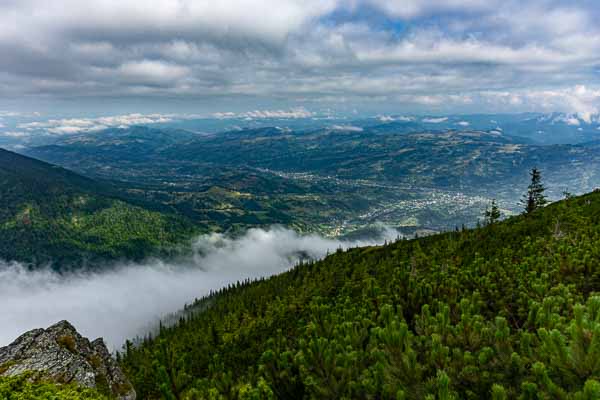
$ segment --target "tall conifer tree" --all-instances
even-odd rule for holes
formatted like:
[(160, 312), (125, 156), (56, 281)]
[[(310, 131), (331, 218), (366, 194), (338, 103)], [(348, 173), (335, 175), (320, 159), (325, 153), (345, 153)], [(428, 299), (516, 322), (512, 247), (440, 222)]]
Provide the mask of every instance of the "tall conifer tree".
[(528, 187), (528, 191), (523, 197), (521, 202), (524, 207), (524, 211), (528, 214), (543, 206), (547, 204), (547, 201), (544, 194), (545, 188), (542, 183), (542, 179), (540, 169), (534, 168), (530, 171), (531, 181)]
[(494, 224), (500, 220), (501, 214), (500, 210), (497, 204), (495, 199), (493, 199), (490, 208), (486, 208), (485, 215), (485, 221), (486, 225)]

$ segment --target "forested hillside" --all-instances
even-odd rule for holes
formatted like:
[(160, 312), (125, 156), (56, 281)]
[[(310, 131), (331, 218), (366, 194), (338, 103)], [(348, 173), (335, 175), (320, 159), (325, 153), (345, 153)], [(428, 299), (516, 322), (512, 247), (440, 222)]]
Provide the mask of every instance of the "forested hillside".
[(114, 197), (109, 189), (98, 182), (78, 175), (62, 168), (0, 149), (0, 250), (0, 259), (24, 261), (36, 264), (52, 264), (62, 268), (84, 261), (113, 259), (121, 257), (136, 259), (170, 249), (191, 236), (192, 227), (180, 218), (140, 207)]
[(128, 344), (120, 360), (141, 398), (190, 399), (341, 399), (345, 398), (390, 399), (596, 399), (600, 397), (600, 203), (600, 192), (562, 201), (530, 213), (473, 230), (456, 231), (408, 241), (402, 240), (385, 246), (339, 251), (319, 262), (303, 264), (284, 274), (260, 281), (240, 283), (197, 301), (175, 327), (162, 328), (159, 335), (136, 346)]

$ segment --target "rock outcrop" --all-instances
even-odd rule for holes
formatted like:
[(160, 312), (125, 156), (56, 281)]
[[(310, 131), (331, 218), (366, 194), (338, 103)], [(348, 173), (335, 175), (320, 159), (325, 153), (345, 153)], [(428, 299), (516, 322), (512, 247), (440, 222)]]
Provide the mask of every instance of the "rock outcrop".
[(82, 337), (68, 321), (62, 321), (45, 329), (34, 329), (22, 335), (9, 345), (0, 349), (0, 376), (12, 376), (21, 374), (27, 371), (34, 372), (36, 378), (47, 379), (59, 383), (75, 383), (82, 386), (94, 388), (106, 394), (121, 400), (135, 400), (136, 395), (134, 389), (110, 354), (101, 338), (95, 340), (91, 342), (86, 338)]

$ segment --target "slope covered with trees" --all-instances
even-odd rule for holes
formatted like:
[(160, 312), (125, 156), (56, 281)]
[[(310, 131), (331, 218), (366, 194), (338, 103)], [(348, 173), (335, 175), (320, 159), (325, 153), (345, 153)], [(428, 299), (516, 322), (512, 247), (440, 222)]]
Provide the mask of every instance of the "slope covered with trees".
[(190, 236), (193, 229), (184, 219), (131, 204), (114, 196), (110, 189), (98, 182), (81, 176), (62, 168), (0, 149), (0, 239), (0, 259), (24, 261), (39, 264), (51, 263), (62, 268), (86, 260), (113, 259), (121, 257), (135, 259), (169, 250)]
[(268, 279), (234, 285), (195, 302), (174, 327), (163, 327), (158, 335), (135, 346), (129, 342), (120, 360), (141, 398), (192, 399), (331, 399), (335, 398), (398, 399), (596, 399), (600, 397), (600, 203), (600, 192), (558, 202), (523, 215), (473, 230), (456, 231), (408, 241), (403, 239), (381, 247), (360, 248), (337, 252), (321, 261), (299, 265), (290, 271)]

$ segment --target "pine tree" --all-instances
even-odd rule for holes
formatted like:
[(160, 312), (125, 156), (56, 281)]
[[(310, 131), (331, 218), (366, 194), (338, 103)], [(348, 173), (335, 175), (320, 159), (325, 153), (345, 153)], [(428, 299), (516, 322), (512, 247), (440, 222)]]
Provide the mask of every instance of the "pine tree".
[(542, 183), (541, 173), (538, 168), (533, 168), (530, 173), (531, 181), (528, 187), (528, 191), (523, 197), (521, 203), (524, 207), (524, 211), (528, 214), (543, 206), (547, 204), (547, 201), (544, 195), (545, 188)]
[(490, 225), (495, 223), (499, 221), (501, 214), (499, 207), (498, 207), (495, 199), (493, 199), (490, 208), (486, 208), (485, 215), (485, 223), (486, 225)]

